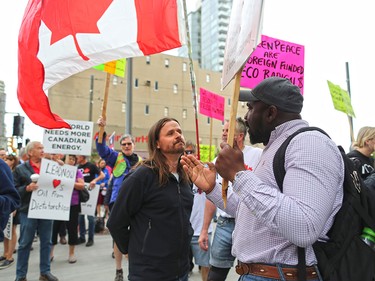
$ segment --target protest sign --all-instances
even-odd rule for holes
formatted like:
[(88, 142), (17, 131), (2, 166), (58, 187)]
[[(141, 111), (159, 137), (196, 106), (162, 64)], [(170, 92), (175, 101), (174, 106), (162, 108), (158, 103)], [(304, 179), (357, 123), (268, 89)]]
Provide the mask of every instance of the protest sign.
[(85, 187), (89, 192), (90, 196), (88, 201), (84, 203), (82, 201), (81, 204), (81, 214), (93, 216), (95, 216), (95, 214), (98, 198), (100, 187), (100, 185), (95, 185), (95, 187), (93, 188), (89, 188), (89, 183), (85, 183)]
[(261, 42), (253, 53), (249, 57), (246, 64), (243, 69), (241, 77), (240, 86), (252, 89), (253, 88), (262, 81), (267, 78), (273, 76), (281, 77), (289, 79), (292, 83), (300, 88), (302, 94), (303, 94), (304, 84), (304, 46), (262, 35)]
[[(215, 157), (216, 150), (216, 146), (214, 145), (209, 145), (199, 144), (201, 153), (200, 156), (200, 160), (203, 162), (211, 162)], [(210, 147), (211, 149), (211, 154), (210, 151)]]
[(224, 110), (225, 98), (221, 96), (214, 93), (208, 91), (202, 88), (200, 88), (200, 101), (199, 105), (200, 113), (206, 116), (214, 118), (219, 120), (224, 121)]
[(336, 110), (341, 111), (347, 114), (348, 116), (355, 117), (355, 114), (351, 104), (351, 99), (347, 91), (343, 90), (340, 86), (336, 85), (331, 82), (327, 80), (328, 85), (332, 99), (334, 107)]
[(221, 88), (224, 89), (243, 66), (252, 51), (254, 51), (260, 35), (261, 20), (263, 11), (263, 0), (233, 0), (232, 9), (226, 42), (221, 83)]
[(47, 153), (55, 153), (79, 155), (91, 155), (93, 134), (93, 122), (80, 121), (72, 120), (66, 120), (70, 125), (72, 129), (55, 129), (51, 130), (47, 129), (44, 130), (43, 140), (44, 150)]
[(56, 162), (43, 158), (41, 164), (38, 185), (38, 189), (33, 191), (31, 197), (29, 208), (28, 217), (31, 218), (60, 220), (67, 221), (69, 220), (70, 206), (72, 194), (76, 177), (77, 167), (69, 165), (61, 165)]

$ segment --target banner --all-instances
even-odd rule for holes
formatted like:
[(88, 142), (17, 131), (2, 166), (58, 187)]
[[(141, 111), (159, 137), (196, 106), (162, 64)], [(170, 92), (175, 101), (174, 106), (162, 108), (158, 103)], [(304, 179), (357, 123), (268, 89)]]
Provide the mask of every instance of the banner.
[(224, 121), (224, 110), (225, 98), (221, 96), (214, 93), (208, 91), (202, 88), (200, 88), (200, 98), (199, 107), (200, 113), (206, 116), (214, 118), (219, 120)]
[(38, 185), (38, 189), (33, 191), (31, 197), (28, 214), (28, 218), (45, 219), (69, 221), (69, 217), (71, 200), (74, 184), (76, 179), (77, 167), (69, 165), (60, 165), (56, 162), (43, 158), (41, 164)]
[(289, 79), (292, 83), (300, 88), (302, 95), (304, 88), (304, 46), (262, 35), (261, 43), (257, 46), (256, 50), (252, 53), (243, 69), (240, 84), (241, 87), (249, 88), (252, 89), (262, 81), (267, 78), (273, 76), (281, 77)]
[(93, 134), (93, 122), (82, 121), (72, 120), (66, 120), (70, 125), (72, 129), (50, 129), (52, 130), (45, 129), (44, 131), (43, 138), (44, 152), (57, 154), (58, 153), (64, 154), (81, 155), (91, 155), (92, 148)]

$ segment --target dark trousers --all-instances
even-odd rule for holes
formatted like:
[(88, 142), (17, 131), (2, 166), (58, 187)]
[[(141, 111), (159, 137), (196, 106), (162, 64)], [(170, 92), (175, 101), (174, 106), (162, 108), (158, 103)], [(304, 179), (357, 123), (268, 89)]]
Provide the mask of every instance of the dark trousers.
[[(66, 222), (66, 224), (68, 232), (68, 244), (71, 245), (77, 245), (78, 241), (78, 234), (77, 230), (78, 226), (78, 220), (80, 205), (75, 205), (77, 206), (71, 206), (70, 208), (70, 212), (69, 221)], [(55, 220), (53, 223), (52, 242), (53, 245), (56, 245), (57, 243), (58, 234), (60, 229), (60, 225), (65, 221), (59, 221)]]

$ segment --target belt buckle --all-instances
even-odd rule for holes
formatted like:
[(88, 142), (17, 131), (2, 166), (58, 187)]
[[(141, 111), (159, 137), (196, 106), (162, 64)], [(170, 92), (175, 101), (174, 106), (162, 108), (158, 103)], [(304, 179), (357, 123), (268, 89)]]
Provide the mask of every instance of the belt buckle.
[(238, 263), (236, 266), (236, 273), (240, 275), (245, 275), (249, 273), (249, 268), (247, 264), (242, 263)]

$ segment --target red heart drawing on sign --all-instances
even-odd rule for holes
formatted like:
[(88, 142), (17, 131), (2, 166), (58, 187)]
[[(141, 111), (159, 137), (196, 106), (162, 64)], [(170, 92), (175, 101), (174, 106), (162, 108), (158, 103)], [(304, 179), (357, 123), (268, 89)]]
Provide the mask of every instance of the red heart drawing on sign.
[(55, 188), (60, 185), (61, 181), (61, 180), (54, 179), (53, 182), (53, 187)]

